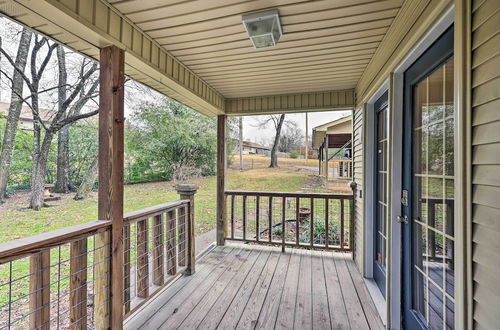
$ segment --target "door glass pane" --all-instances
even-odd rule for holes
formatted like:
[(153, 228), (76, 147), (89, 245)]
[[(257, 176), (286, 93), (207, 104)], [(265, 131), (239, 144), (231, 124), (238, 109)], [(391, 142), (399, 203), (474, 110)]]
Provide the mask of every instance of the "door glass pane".
[(454, 211), (454, 118), (453, 95), (453, 60), (451, 59), (416, 85), (413, 90), (413, 204), (413, 237), (412, 244), (413, 258), (412, 263), (413, 309), (419, 313), (423, 321), (432, 329), (444, 329), (453, 325), (454, 305), (454, 232), (453, 227)]
[(387, 125), (387, 108), (377, 112), (377, 160), (377, 208), (375, 245), (376, 249), (375, 254), (375, 259), (385, 270), (386, 264), (386, 243), (387, 235), (386, 231), (387, 207)]

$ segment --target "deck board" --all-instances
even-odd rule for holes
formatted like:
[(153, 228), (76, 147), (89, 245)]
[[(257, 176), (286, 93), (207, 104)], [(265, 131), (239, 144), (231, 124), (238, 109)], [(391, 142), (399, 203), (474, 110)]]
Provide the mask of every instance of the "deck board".
[(232, 243), (224, 247), (217, 247), (198, 262), (195, 275), (181, 277), (157, 295), (126, 321), (124, 329), (293, 329), (382, 329), (383, 325), (361, 276), (347, 253), (290, 249), (283, 253), (276, 247), (236, 244)]

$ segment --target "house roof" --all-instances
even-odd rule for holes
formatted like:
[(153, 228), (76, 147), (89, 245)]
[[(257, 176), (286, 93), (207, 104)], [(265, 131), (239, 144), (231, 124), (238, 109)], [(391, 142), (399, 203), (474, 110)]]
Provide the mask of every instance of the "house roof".
[(320, 131), (326, 131), (329, 129), (335, 129), (335, 127), (340, 125), (346, 122), (351, 121), (352, 121), (352, 115), (348, 115), (348, 116), (343, 117), (333, 121), (317, 126), (313, 128), (313, 132), (315, 131), (319, 132)]
[(267, 150), (271, 150), (271, 148), (252, 142), (248, 141), (243, 141), (243, 146), (245, 147), (261, 149)]
[(313, 128), (313, 133), (312, 137), (313, 149), (318, 149), (321, 145), (326, 135), (336, 135), (343, 136), (341, 140), (345, 140), (345, 136), (352, 133), (352, 114), (333, 121), (320, 125)]

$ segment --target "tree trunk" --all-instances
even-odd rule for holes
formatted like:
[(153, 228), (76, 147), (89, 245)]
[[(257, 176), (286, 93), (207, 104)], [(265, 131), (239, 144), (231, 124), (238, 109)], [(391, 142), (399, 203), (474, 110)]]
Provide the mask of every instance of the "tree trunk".
[[(0, 155), (0, 202), (4, 202), (6, 195), (6, 189), (8, 181), (13, 152), (15, 145), (15, 138), (22, 106), (22, 100), (19, 95), (23, 95), (23, 88), (24, 82), (20, 73), (14, 68), (12, 83), (11, 101), (4, 134), (2, 148)], [(32, 34), (28, 29), (24, 28), (21, 37), (15, 61), (15, 64), (18, 69), (24, 71), (26, 66)]]
[(37, 153), (36, 162), (34, 160), (33, 169), (33, 176), (32, 180), (30, 208), (39, 211), (43, 206), (43, 196), (45, 185), (45, 179), (47, 163), (48, 158), (53, 137), (53, 133), (49, 131), (46, 131), (42, 144), (40, 148)]
[[(68, 193), (69, 189), (69, 179), (68, 175), (69, 171), (69, 125), (62, 127), (58, 134), (57, 161), (57, 170), (55, 187), (55, 191), (61, 193)], [(65, 52), (63, 47), (59, 45), (57, 48), (58, 68), (59, 73), (58, 86), (58, 112), (65, 111), (63, 108), (67, 97), (66, 93), (67, 75), (65, 56)], [(66, 113), (63, 117), (66, 117)]]
[(271, 168), (278, 167), (277, 154), (278, 147), (282, 128), (285, 117), (285, 114), (281, 114), (280, 118), (279, 119), (278, 124), (276, 127), (276, 133), (273, 145), (271, 152), (271, 161), (270, 166)]
[(95, 158), (88, 170), (74, 198), (76, 200), (81, 200), (87, 198), (92, 189), (97, 178), (98, 172), (97, 170), (98, 166), (98, 157), (95, 157)]

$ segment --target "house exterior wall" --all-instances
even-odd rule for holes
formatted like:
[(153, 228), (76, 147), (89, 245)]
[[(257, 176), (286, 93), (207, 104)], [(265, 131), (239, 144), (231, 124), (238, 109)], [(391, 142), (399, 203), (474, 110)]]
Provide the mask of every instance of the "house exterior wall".
[(354, 201), (355, 205), (354, 216), (354, 225), (355, 231), (354, 248), (353, 252), (355, 261), (361, 273), (364, 274), (364, 251), (365, 247), (364, 226), (364, 195), (365, 191), (364, 186), (364, 152), (363, 148), (364, 142), (364, 136), (363, 132), (364, 128), (364, 107), (357, 108), (359, 109), (354, 110), (352, 127), (353, 137), (353, 181), (357, 183), (357, 189)]
[(472, 173), (471, 202), (472, 200), (471, 221), (472, 256), (471, 270), (472, 278), (472, 320), (471, 325), (475, 328), (498, 328), (500, 323), (500, 184), (500, 0), (472, 0), (471, 5), (471, 93), (471, 122), (472, 144), (471, 149), (472, 161), (471, 165)]

